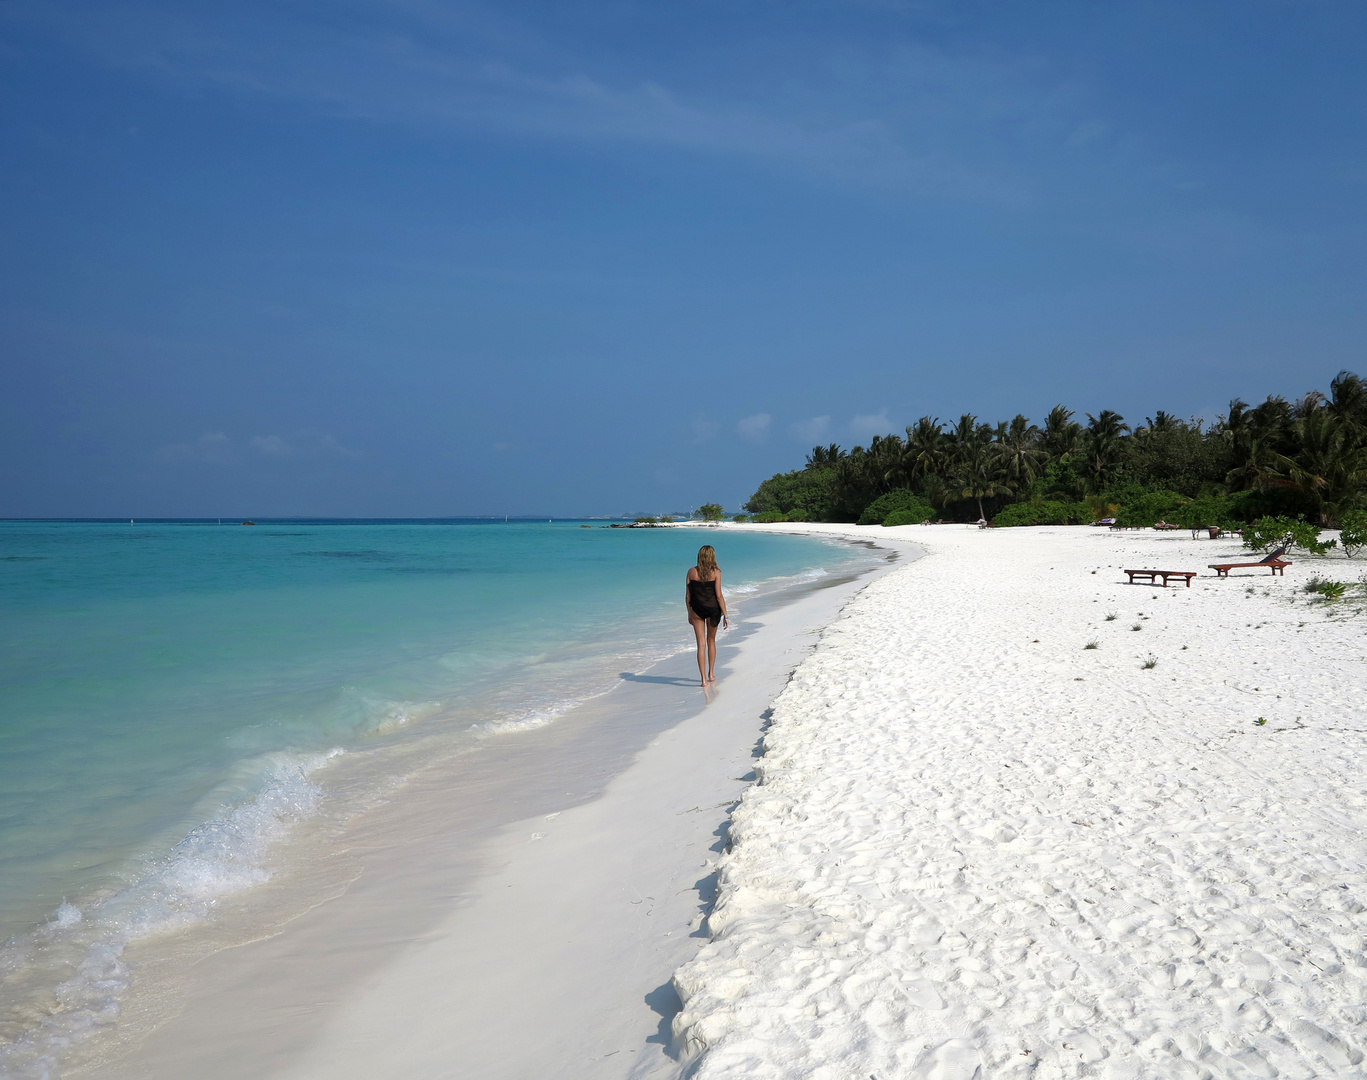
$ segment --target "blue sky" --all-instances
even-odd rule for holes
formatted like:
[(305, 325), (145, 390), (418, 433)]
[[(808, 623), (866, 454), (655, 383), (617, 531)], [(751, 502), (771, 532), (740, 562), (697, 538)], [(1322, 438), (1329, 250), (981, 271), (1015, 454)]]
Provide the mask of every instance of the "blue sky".
[(929, 415), (1042, 416), (1051, 406), (1216, 416), (1232, 398), (1320, 389), (1342, 367), (1366, 374), (1367, 6), (1357, 3), (898, 2), (504, 2), (488, 5), (417, 0), (0, 1), (0, 516), (592, 514), (741, 502), (771, 472), (799, 465), (813, 442), (855, 443)]

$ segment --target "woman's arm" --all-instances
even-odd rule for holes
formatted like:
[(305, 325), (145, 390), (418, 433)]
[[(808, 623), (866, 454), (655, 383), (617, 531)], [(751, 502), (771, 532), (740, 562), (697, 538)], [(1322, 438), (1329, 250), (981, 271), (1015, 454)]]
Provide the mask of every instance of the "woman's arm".
[(716, 595), (723, 617), (723, 623), (729, 624), (729, 618), (722, 589), (722, 574), (719, 568), (714, 577)]
[(693, 619), (693, 615), (690, 602), (689, 590), (688, 586), (690, 581), (693, 579), (694, 569), (690, 568), (685, 577), (685, 588), (684, 597), (686, 618), (691, 623)]

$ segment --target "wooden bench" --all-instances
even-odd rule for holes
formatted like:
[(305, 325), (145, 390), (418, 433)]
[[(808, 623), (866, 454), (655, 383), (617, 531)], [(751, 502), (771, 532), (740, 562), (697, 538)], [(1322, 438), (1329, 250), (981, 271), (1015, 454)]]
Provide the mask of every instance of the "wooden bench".
[(1191, 579), (1197, 576), (1197, 572), (1139, 569), (1129, 569), (1122, 571), (1129, 575), (1129, 583), (1134, 585), (1136, 577), (1145, 578), (1151, 584), (1156, 582), (1158, 578), (1162, 577), (1162, 586), (1167, 587), (1169, 578), (1185, 578), (1186, 587), (1190, 587)]
[(1246, 562), (1223, 564), (1209, 564), (1209, 567), (1216, 570), (1219, 577), (1227, 577), (1230, 570), (1236, 568), (1270, 568), (1273, 576), (1280, 574), (1284, 577), (1284, 570), (1286, 566), (1292, 565), (1291, 561), (1282, 558), (1286, 548), (1279, 548), (1261, 560), (1253, 562)]
[(1227, 577), (1230, 570), (1237, 568), (1270, 568), (1273, 576), (1280, 574), (1284, 577), (1284, 570), (1286, 566), (1292, 565), (1292, 561), (1281, 559), (1270, 559), (1253, 562), (1226, 564), (1209, 564), (1209, 567), (1216, 570), (1219, 577)]

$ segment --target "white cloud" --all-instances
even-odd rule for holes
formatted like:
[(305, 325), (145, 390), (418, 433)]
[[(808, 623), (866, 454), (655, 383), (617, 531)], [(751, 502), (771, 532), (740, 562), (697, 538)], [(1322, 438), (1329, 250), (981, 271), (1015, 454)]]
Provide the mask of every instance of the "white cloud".
[(761, 443), (767, 439), (771, 425), (772, 417), (767, 413), (760, 413), (741, 419), (736, 426), (737, 431), (741, 438), (751, 443)]
[(831, 417), (827, 414), (792, 423), (790, 430), (796, 439), (808, 444), (818, 443), (826, 437), (829, 430)]
[(362, 456), (360, 452), (347, 447), (330, 435), (321, 435), (306, 431), (292, 436), (289, 440), (273, 434), (252, 437), (250, 446), (265, 456), (286, 458), (309, 457), (330, 457), (353, 459)]
[(849, 427), (852, 437), (861, 442), (866, 441), (875, 435), (884, 435), (893, 431), (893, 426), (887, 414), (887, 409), (883, 408), (877, 414), (863, 414), (854, 416), (850, 422)]
[(1068, 138), (1068, 146), (1077, 147), (1108, 135), (1111, 130), (1107, 124), (1096, 121), (1088, 121), (1079, 125)]
[(256, 436), (250, 440), (250, 445), (261, 453), (271, 456), (290, 456), (293, 452), (293, 448), (284, 440), (275, 434), (266, 436)]
[(696, 152), (762, 159), (859, 185), (996, 204), (1021, 205), (1040, 184), (1021, 163), (1035, 149), (1046, 160), (1063, 145), (1105, 146), (1110, 129), (1097, 115), (1087, 85), (1039, 62), (1037, 57), (984, 50), (942, 49), (904, 39), (869, 49), (838, 40), (794, 48), (789, 67), (805, 74), (770, 88), (739, 78), (732, 89), (669, 72), (670, 86), (633, 55), (617, 65), (608, 51), (588, 62), (573, 44), (539, 34), (491, 4), (391, 3), (387, 0), (357, 0), (320, 19), (277, 7), (266, 17), (232, 6), (168, 18), (122, 6), (86, 7), (80, 20), (63, 19), (36, 4), (22, 16), (74, 40), (112, 65), (148, 69), (169, 80), (219, 87), (238, 94), (302, 101), (322, 113), (371, 122), (404, 124), (430, 131), (483, 129), (557, 140), (621, 141), (673, 146)]
[(330, 454), (337, 457), (351, 459), (363, 457), (362, 452), (343, 445), (331, 435), (324, 435), (316, 440), (316, 452)]
[(719, 423), (699, 415), (694, 417), (691, 423), (693, 434), (693, 442), (698, 443), (707, 441), (716, 436), (720, 429)]
[(233, 456), (233, 446), (231, 440), (222, 432), (205, 432), (195, 443), (182, 443), (166, 445), (158, 449), (154, 455), (158, 460), (169, 463), (178, 462), (206, 462), (223, 463), (229, 461)]

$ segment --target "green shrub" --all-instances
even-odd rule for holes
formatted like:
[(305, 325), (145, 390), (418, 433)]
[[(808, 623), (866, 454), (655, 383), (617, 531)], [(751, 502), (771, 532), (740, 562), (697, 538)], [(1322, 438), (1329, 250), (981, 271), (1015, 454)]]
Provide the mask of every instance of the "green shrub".
[(773, 511), (769, 511), (753, 515), (752, 520), (757, 523), (780, 523), (788, 520), (787, 515), (781, 512)]
[(1167, 520), (1194, 531), (1211, 526), (1216, 526), (1230, 532), (1239, 529), (1255, 516), (1251, 511), (1255, 492), (1240, 492), (1228, 495), (1205, 494), (1184, 503)]
[(1294, 519), (1287, 517), (1264, 517), (1244, 527), (1244, 546), (1251, 550), (1270, 551), (1277, 548), (1285, 548), (1288, 552), (1296, 546), (1312, 554), (1323, 555), (1337, 543), (1333, 540), (1323, 542), (1319, 540), (1320, 527), (1301, 519)]
[(930, 515), (908, 510), (897, 510), (888, 515), (882, 522), (883, 527), (895, 527), (922, 523), (928, 519)]
[(739, 523), (743, 523), (749, 520), (748, 514), (740, 513), (733, 516), (733, 521)]
[(708, 503), (700, 506), (697, 512), (704, 519), (710, 521), (718, 521), (722, 519), (725, 514), (721, 505), (714, 503)]
[(635, 518), (635, 524), (657, 524), (657, 519), (652, 516), (644, 516)]
[(1339, 543), (1350, 558), (1354, 557), (1357, 551), (1367, 546), (1367, 511), (1351, 511), (1342, 515)]
[(1347, 588), (1346, 584), (1341, 582), (1325, 581), (1320, 584), (1317, 591), (1329, 600), (1337, 600), (1342, 598)]
[(659, 522), (663, 524), (670, 524), (674, 523), (674, 518), (668, 515), (659, 517)]
[(1211, 526), (1223, 527), (1234, 518), (1231, 499), (1221, 496), (1204, 496), (1186, 502), (1173, 513), (1170, 520), (1175, 524), (1194, 531)]
[(908, 489), (896, 489), (877, 498), (864, 509), (857, 522), (861, 525), (886, 524), (888, 516), (897, 513), (908, 513), (916, 516), (914, 522), (898, 522), (898, 524), (919, 523), (935, 516), (935, 510), (927, 500)]
[(1091, 508), (1085, 503), (1069, 503), (1047, 500), (1011, 504), (997, 514), (993, 520), (994, 525), (1002, 527), (1044, 525), (1072, 525), (1089, 523), (1094, 519)]
[(1117, 507), (1115, 515), (1118, 524), (1131, 527), (1144, 527), (1151, 526), (1160, 520), (1175, 516), (1187, 500), (1177, 492), (1163, 489), (1150, 489), (1134, 484), (1106, 491), (1104, 497), (1108, 503)]
[(833, 496), (835, 481), (835, 469), (828, 466), (779, 473), (764, 482), (742, 509), (754, 514), (776, 513), (786, 514), (796, 509), (805, 512), (810, 520), (818, 521), (831, 520), (834, 507)]

